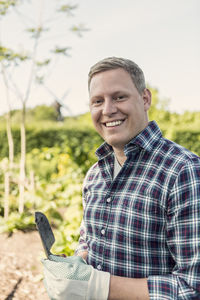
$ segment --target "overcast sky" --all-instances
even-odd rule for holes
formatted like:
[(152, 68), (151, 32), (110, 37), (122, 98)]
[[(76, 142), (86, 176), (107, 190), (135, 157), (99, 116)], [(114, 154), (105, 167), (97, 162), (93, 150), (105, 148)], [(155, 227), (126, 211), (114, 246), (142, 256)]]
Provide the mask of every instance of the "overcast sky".
[[(161, 97), (170, 100), (170, 111), (182, 112), (186, 110), (195, 110), (200, 111), (200, 98), (199, 94), (200, 76), (200, 0), (194, 0), (114, 0), (81, 0), (74, 2), (80, 6), (74, 13), (74, 17), (69, 19), (71, 23), (83, 23), (91, 29), (84, 34), (84, 38), (78, 38), (71, 35), (66, 35), (67, 43), (71, 48), (71, 57), (67, 58), (65, 62), (51, 77), (48, 82), (52, 92), (60, 98), (68, 89), (68, 94), (64, 101), (74, 114), (85, 113), (88, 109), (87, 76), (90, 66), (105, 57), (116, 56), (128, 58), (134, 61), (143, 69), (147, 82), (158, 89)], [(7, 19), (1, 22), (1, 39), (4, 45), (17, 48), (26, 48), (26, 42), (22, 34), (19, 20), (12, 13)], [(28, 102), (28, 107), (32, 107), (43, 103), (48, 105), (52, 103), (53, 99), (51, 95), (43, 90), (36, 90)], [(6, 111), (7, 107), (2, 83), (0, 82), (1, 93), (0, 102), (0, 114)], [(13, 97), (12, 102), (12, 108), (20, 108), (20, 102)], [(26, 74), (20, 74), (21, 84), (25, 81)], [(47, 0), (49, 6), (57, 0)], [(25, 10), (24, 12), (27, 16), (33, 13)]]

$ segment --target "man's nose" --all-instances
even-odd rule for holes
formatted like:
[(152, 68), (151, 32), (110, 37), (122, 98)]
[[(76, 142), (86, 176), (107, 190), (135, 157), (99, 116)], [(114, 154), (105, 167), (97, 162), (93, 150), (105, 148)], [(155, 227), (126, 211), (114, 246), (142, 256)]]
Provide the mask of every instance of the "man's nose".
[(105, 99), (103, 109), (103, 114), (108, 116), (113, 114), (117, 112), (117, 108), (113, 100), (114, 99)]

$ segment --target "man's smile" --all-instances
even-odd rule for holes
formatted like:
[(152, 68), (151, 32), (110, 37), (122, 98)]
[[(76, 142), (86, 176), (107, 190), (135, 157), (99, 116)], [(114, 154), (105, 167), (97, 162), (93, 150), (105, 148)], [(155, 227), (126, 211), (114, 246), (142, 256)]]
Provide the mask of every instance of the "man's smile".
[(104, 122), (103, 124), (107, 127), (115, 127), (120, 125), (125, 121), (123, 120), (113, 120), (115, 121)]

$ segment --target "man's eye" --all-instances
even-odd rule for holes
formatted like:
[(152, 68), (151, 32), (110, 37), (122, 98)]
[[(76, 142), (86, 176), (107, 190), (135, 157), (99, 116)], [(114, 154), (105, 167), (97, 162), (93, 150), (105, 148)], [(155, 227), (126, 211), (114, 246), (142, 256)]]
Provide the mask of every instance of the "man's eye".
[(100, 105), (103, 101), (102, 99), (94, 99), (96, 100), (92, 101), (92, 105), (96, 106)]
[(123, 95), (118, 96), (114, 97), (114, 100), (117, 101), (121, 101), (125, 99), (125, 96)]

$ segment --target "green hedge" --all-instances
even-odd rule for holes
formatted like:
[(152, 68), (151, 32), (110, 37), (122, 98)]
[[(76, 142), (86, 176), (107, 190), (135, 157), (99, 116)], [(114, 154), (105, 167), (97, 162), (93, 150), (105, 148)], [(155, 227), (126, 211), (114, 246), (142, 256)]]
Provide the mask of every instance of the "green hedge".
[[(87, 127), (79, 128), (50, 127), (52, 128), (35, 129), (37, 128), (28, 128), (26, 132), (27, 142), (27, 152), (30, 152), (32, 149), (57, 146), (67, 150), (72, 158), (78, 165), (83, 167), (85, 172), (89, 167), (96, 159), (94, 152), (98, 146), (102, 143), (102, 139), (101, 139), (94, 129)], [(173, 128), (170, 134), (170, 139), (179, 144), (190, 150), (200, 156), (200, 130), (188, 128), (190, 129), (177, 128)], [(8, 156), (8, 148), (7, 137), (5, 129), (1, 129), (0, 132), (0, 159)], [(15, 149), (15, 155), (19, 155), (20, 151), (20, 132), (18, 128), (13, 128), (13, 133)], [(163, 130), (164, 136), (167, 136), (167, 130)]]
[[(56, 127), (54, 128), (45, 128), (43, 129), (27, 128), (26, 133), (27, 153), (31, 151), (32, 149), (37, 148), (41, 149), (45, 147), (51, 147), (56, 146), (60, 147), (68, 152), (74, 161), (80, 166), (84, 168), (84, 173), (88, 169), (90, 165), (96, 161), (96, 157), (94, 153), (96, 149), (102, 142), (102, 140), (95, 130), (90, 128), (63, 128)], [(2, 129), (0, 131), (0, 159), (8, 156), (8, 145), (6, 131)], [(15, 154), (17, 157), (20, 153), (20, 131), (17, 127), (12, 130), (14, 141), (14, 148)]]
[(172, 133), (171, 138), (172, 140), (193, 152), (199, 156), (200, 156), (200, 128), (199, 130), (187, 129), (189, 130), (183, 129), (179, 129), (181, 130), (174, 130)]

